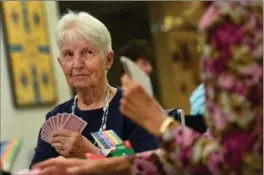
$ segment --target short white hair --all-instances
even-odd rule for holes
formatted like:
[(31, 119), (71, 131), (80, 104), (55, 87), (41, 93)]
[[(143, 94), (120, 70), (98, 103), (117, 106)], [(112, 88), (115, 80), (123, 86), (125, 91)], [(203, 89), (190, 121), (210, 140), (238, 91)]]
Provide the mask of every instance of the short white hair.
[(105, 25), (100, 21), (88, 13), (84, 12), (78, 12), (68, 11), (68, 13), (62, 16), (57, 25), (56, 30), (56, 38), (58, 47), (61, 49), (62, 45), (63, 42), (67, 41), (74, 42), (79, 42), (77, 41), (81, 39), (79, 38), (84, 38), (96, 45), (96, 46), (103, 54), (105, 56), (110, 52), (112, 51), (112, 44), (111, 37), (110, 33)]

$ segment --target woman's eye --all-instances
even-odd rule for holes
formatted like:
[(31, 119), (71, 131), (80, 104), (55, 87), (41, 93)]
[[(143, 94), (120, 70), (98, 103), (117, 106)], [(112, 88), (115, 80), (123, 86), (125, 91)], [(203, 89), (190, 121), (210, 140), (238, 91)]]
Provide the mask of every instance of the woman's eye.
[(62, 55), (65, 57), (73, 56), (73, 53), (71, 52), (66, 52)]
[(89, 49), (87, 48), (88, 49), (84, 49), (82, 53), (84, 55), (89, 55), (94, 53)]

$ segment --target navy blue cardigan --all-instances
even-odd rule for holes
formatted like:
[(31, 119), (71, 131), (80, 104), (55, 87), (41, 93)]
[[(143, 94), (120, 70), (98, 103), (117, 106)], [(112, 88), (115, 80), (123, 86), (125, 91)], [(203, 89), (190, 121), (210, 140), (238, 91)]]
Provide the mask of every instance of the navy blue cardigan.
[[(107, 124), (107, 130), (110, 129), (114, 130), (119, 136), (123, 140), (130, 140), (132, 146), (136, 152), (140, 152), (144, 151), (151, 150), (158, 148), (158, 139), (139, 126), (134, 123), (120, 113), (120, 100), (122, 96), (122, 90), (118, 87), (117, 92), (109, 104)], [(99, 130), (102, 121), (103, 109), (98, 109), (83, 111), (77, 107), (75, 111), (75, 115), (76, 115), (84, 120), (88, 123), (85, 129), (83, 130), (82, 135), (89, 139), (93, 144), (94, 140), (90, 134)], [(35, 154), (31, 163), (30, 167), (35, 164), (42, 161), (59, 156), (55, 149), (48, 143), (42, 140), (39, 134), (38, 139), (38, 143), (35, 149)], [(55, 107), (52, 111), (48, 112), (46, 116), (46, 121), (50, 117), (55, 115), (58, 113), (71, 113), (71, 108), (73, 104), (73, 99), (70, 100)]]

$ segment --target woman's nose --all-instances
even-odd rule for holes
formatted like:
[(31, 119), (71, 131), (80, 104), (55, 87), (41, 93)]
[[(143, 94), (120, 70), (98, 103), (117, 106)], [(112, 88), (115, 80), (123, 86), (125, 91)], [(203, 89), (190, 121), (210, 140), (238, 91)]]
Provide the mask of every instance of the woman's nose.
[(83, 68), (85, 64), (83, 59), (78, 55), (77, 55), (74, 57), (73, 68), (80, 69), (78, 68)]

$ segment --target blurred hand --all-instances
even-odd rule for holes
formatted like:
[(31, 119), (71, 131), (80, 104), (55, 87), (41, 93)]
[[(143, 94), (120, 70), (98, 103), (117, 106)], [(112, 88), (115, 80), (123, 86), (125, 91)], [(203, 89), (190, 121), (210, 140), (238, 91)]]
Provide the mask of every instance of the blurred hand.
[(48, 160), (35, 165), (31, 168), (34, 170), (39, 170), (39, 171), (38, 175), (71, 175), (67, 173), (67, 168), (66, 170), (65, 162), (67, 162), (67, 159), (61, 156), (60, 156), (56, 158), (48, 159)]
[(79, 161), (73, 160), (69, 160), (69, 165), (70, 163), (69, 169), (68, 167), (67, 172), (71, 174), (86, 175), (129, 175), (131, 171), (130, 168), (130, 164), (129, 160), (125, 157), (117, 157), (113, 158), (109, 158), (98, 160), (93, 161), (89, 160), (77, 160)]
[(120, 158), (110, 158), (98, 160), (92, 160), (71, 158), (71, 159), (54, 158), (40, 163), (33, 166), (33, 169), (40, 169), (41, 171), (39, 175), (70, 175), (74, 174), (83, 175), (106, 175), (104, 174), (111, 175), (128, 175), (129, 173), (129, 167), (130, 165), (128, 160), (124, 157)]
[(76, 157), (83, 158), (85, 157), (85, 153), (90, 152), (94, 154), (99, 154), (100, 149), (95, 146), (87, 139), (83, 136), (80, 133), (68, 130), (62, 129), (57, 131), (53, 134), (53, 135), (50, 141), (51, 145), (55, 148), (58, 153), (65, 157)]
[(154, 99), (149, 95), (148, 94), (143, 87), (134, 80), (130, 78), (129, 77), (128, 75), (124, 75), (121, 79), (122, 85), (124, 89), (124, 93), (123, 97), (121, 101), (121, 111), (123, 114), (143, 127), (153, 134), (157, 136), (159, 135), (159, 129), (166, 118), (166, 115), (164, 111)]

